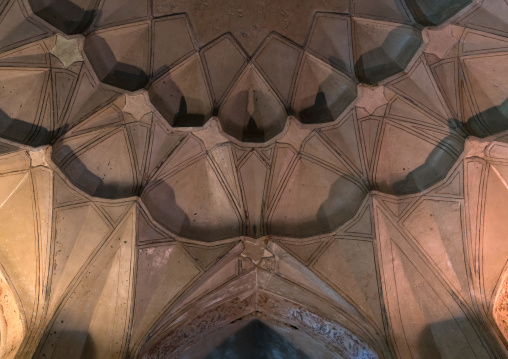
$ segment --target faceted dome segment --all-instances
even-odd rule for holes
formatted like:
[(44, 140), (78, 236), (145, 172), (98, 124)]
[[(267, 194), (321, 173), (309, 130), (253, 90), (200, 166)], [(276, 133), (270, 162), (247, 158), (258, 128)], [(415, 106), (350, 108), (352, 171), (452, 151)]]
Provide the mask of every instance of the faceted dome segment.
[[(133, 196), (136, 192), (136, 180), (133, 167), (128, 154), (129, 150), (129, 144), (126, 131), (112, 131), (112, 133), (107, 133), (105, 137), (97, 139), (102, 133), (92, 133), (89, 138), (84, 138), (86, 147), (79, 153), (79, 157), (64, 157), (64, 162), (57, 161), (62, 167), (63, 172), (77, 185), (84, 190), (92, 195), (107, 198), (119, 198)], [(67, 141), (63, 141), (55, 146), (55, 160), (70, 151), (72, 144), (71, 140)], [(115, 147), (115, 151), (108, 150)]]
[(284, 127), (287, 115), (283, 106), (269, 86), (262, 78), (260, 74), (251, 65), (244, 72), (229, 94), (221, 108), (219, 114), (219, 119), (224, 131), (239, 140), (245, 142), (265, 142), (281, 132)]
[(55, 144), (52, 156), (55, 162), (75, 185), (91, 195), (107, 198), (123, 198), (138, 194), (144, 178), (145, 170), (150, 143), (150, 137), (152, 122), (152, 116), (150, 108), (143, 110), (143, 106), (131, 103), (137, 100), (127, 97), (127, 101), (121, 98), (94, 115), (88, 118), (66, 134)]
[(93, 20), (99, 0), (28, 0), (33, 12), (38, 16), (63, 32), (69, 35), (76, 34), (83, 32)]
[(354, 17), (353, 22), (354, 58), (356, 75), (361, 82), (368, 84), (375, 84), (405, 69), (420, 47), (423, 43), (422, 37), (419, 30), (411, 26), (403, 25), (359, 18)]
[[(424, 29), (415, 23), (405, 0), (293, 0), (210, 2), (198, 0), (100, 0), (98, 15), (86, 33), (90, 60), (83, 51), (85, 36), (50, 37), (43, 22), (24, 7), (27, 0), (0, 0), (0, 137), (0, 174), (0, 317), (0, 358), (182, 358), (219, 357), (232, 350), (245, 355), (245, 337), (261, 354), (309, 358), (508, 358), (506, 311), (508, 300), (508, 220), (508, 65), (507, 0), (476, 1), (458, 22), (436, 29)], [(94, 36), (101, 36), (117, 62), (145, 71), (149, 79), (144, 88), (126, 96), (130, 75), (120, 74), (113, 86), (98, 81), (117, 76), (116, 65), (101, 64), (104, 47), (90, 48)], [(363, 45), (374, 51), (371, 66), (406, 68), (398, 74), (379, 72), (379, 85), (366, 85), (356, 75)], [(405, 66), (398, 57), (413, 43), (390, 39), (390, 33), (412, 29), (425, 35), (426, 43)], [(198, 25), (213, 42), (197, 44), (186, 14), (160, 17), (168, 9), (206, 15)], [(320, 8), (334, 13), (308, 13), (307, 9)], [(107, 70), (98, 77), (91, 65)]]
[(229, 200), (227, 192), (213, 168), (212, 163), (202, 155), (199, 160), (190, 163), (179, 171), (171, 174), (156, 182), (145, 190), (141, 198), (155, 220), (171, 231), (192, 239), (204, 241), (214, 241), (238, 236), (242, 234), (240, 221), (236, 212)]
[(106, 30), (96, 32), (88, 36), (85, 41), (84, 49), (99, 79), (104, 83), (130, 91), (134, 91), (142, 88), (147, 84), (149, 79), (150, 57), (150, 36), (148, 23), (137, 23), (137, 24), (113, 28)]
[(459, 22), (461, 26), (469, 27), (485, 31), (492, 34), (496, 34), (504, 36), (508, 36), (508, 3), (503, 0), (490, 0), (488, 1), (483, 1), (482, 5), (474, 11), (461, 19)]
[[(51, 100), (50, 93), (47, 89), (51, 73), (50, 69), (30, 69), (0, 68), (0, 136), (17, 142), (38, 145), (44, 144), (50, 141), (55, 134), (52, 130), (53, 124), (53, 118), (51, 112)], [(42, 111), (38, 109), (38, 104), (41, 102), (45, 103), (46, 110)], [(46, 90), (49, 94), (45, 94)]]
[(0, 4), (0, 52), (19, 47), (28, 43), (45, 37), (50, 34), (49, 30), (41, 24), (36, 23), (33, 19), (28, 18), (21, 3), (14, 1), (5, 1)]
[(96, 81), (89, 66), (84, 64), (78, 48), (78, 42), (74, 40), (64, 40), (59, 36), (53, 36), (1, 54), (0, 56), (0, 136), (21, 143), (33, 146), (51, 144), (65, 132), (116, 98), (119, 93)]
[(134, 91), (144, 88), (149, 81), (159, 77), (190, 56), (196, 51), (193, 35), (187, 18), (184, 14), (154, 19), (148, 19), (119, 26), (111, 26), (101, 27), (99, 23), (95, 23), (91, 29), (96, 30), (88, 34), (85, 40), (84, 50), (100, 81), (106, 84), (130, 91)]
[(355, 15), (362, 15), (385, 21), (389, 21), (408, 24), (414, 23), (410, 15), (409, 9), (407, 9), (406, 2), (405, 0), (378, 0), (374, 1), (370, 0), (357, 0), (352, 3), (351, 13)]
[(149, 3), (145, 1), (115, 0), (102, 0), (100, 6), (97, 12), (96, 20), (94, 22), (93, 27), (102, 27), (109, 26), (130, 21), (143, 20), (150, 14)]
[(152, 72), (154, 77), (162, 74), (166, 72), (176, 64), (192, 54), (195, 50), (195, 46), (193, 36), (188, 19), (185, 15), (180, 15), (155, 19), (152, 23), (152, 51), (153, 55), (152, 64)]
[(508, 54), (505, 52), (497, 54), (482, 55), (466, 57), (463, 59), (464, 73), (471, 86), (471, 93), (475, 99), (475, 104), (478, 110), (476, 115), (466, 119), (466, 128), (473, 136), (483, 137), (508, 130), (508, 83), (505, 81), (499, 81), (499, 77), (504, 78), (508, 73)]
[(413, 15), (417, 22), (424, 26), (436, 26), (440, 25), (464, 8), (472, 3), (472, 0), (418, 0), (406, 0), (407, 3)]
[(353, 217), (368, 192), (358, 183), (346, 174), (325, 167), (314, 161), (304, 158), (297, 163), (289, 178), (278, 202), (270, 216), (269, 225), (269, 233), (294, 237), (304, 237), (326, 232), (338, 227)]
[(212, 103), (205, 75), (200, 59), (198, 55), (194, 55), (183, 63), (176, 67), (153, 83), (148, 92), (152, 103), (172, 127), (196, 127), (203, 126), (209, 119), (212, 115), (213, 109)]
[(454, 150), (449, 148), (453, 146), (461, 148), (463, 145), (462, 138), (453, 136), (453, 132), (450, 136), (443, 135), (438, 139), (430, 139), (411, 133), (410, 128), (404, 127), (394, 121), (386, 121), (384, 128), (379, 150), (379, 158), (377, 164), (377, 169), (374, 176), (380, 190), (386, 193), (401, 195), (420, 192), (435, 183), (444, 178), (459, 156)]
[(300, 122), (307, 124), (317, 124), (329, 122), (333, 122), (356, 98), (357, 92), (356, 85), (352, 79), (312, 56), (307, 54), (303, 60), (297, 82), (292, 106), (293, 110)]
[(214, 99), (214, 105), (218, 106), (223, 102), (226, 95), (233, 85), (235, 81), (241, 73), (247, 62), (246, 59), (247, 57), (236, 42), (236, 40), (229, 35), (225, 35), (205, 47), (202, 51), (202, 58), (205, 65), (210, 84), (211, 91)]
[(350, 16), (330, 14), (320, 14), (316, 16), (307, 44), (307, 49), (324, 61), (330, 64), (334, 67), (350, 75), (354, 74), (352, 50), (351, 27), (351, 20)]
[(285, 106), (289, 107), (294, 86), (295, 79), (298, 71), (298, 66), (301, 61), (303, 53), (301, 48), (280, 36), (274, 34), (267, 38), (253, 60), (256, 63), (257, 67), (267, 80), (283, 102)]

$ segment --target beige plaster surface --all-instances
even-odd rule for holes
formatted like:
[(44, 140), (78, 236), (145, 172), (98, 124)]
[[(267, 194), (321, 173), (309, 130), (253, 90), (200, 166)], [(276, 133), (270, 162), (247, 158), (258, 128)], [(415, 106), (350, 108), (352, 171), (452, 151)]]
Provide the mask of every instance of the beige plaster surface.
[[(308, 358), (508, 358), (507, 292), (508, 232), (508, 4), (503, 0), (476, 2), (444, 1), (429, 10), (421, 0), (269, 2), (129, 1), (114, 0), (66, 2), (27, 0), (0, 0), (0, 358), (204, 358), (258, 319), (269, 327), (286, 347)], [(54, 9), (69, 5), (63, 18)], [(439, 19), (439, 26), (424, 27)]]

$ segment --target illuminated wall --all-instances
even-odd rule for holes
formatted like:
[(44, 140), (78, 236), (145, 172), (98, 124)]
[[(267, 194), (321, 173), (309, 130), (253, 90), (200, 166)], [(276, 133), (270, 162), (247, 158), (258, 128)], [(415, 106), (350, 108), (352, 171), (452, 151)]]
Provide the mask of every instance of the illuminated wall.
[(0, 358), (214, 358), (251, 349), (252, 354), (309, 358), (508, 358), (508, 62), (508, 4), (503, 0), (445, 0), (434, 4), (421, 0), (248, 1), (14, 0), (0, 0)]

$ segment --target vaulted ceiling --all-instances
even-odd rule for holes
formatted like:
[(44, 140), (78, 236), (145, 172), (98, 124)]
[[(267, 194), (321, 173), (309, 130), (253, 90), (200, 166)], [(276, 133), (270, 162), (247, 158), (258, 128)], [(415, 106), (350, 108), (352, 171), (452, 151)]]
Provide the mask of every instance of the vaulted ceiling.
[(323, 0), (319, 1), (75, 0), (0, 0), (0, 358), (202, 358), (241, 357), (249, 347), (256, 354), (298, 358), (508, 358), (508, 286), (506, 279), (508, 252), (508, 8), (507, 0)]

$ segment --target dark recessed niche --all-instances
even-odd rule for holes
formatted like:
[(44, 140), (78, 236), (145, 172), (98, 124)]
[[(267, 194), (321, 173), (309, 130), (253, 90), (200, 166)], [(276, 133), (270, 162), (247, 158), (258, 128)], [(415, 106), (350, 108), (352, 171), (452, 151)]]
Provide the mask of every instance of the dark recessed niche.
[(28, 0), (34, 14), (38, 16), (64, 33), (69, 35), (81, 33), (89, 26), (96, 13), (96, 8), (98, 4), (99, 0), (75, 0), (71, 1), (67, 0)]
[(84, 50), (92, 66), (100, 81), (106, 84), (130, 91), (135, 91), (144, 88), (148, 82), (149, 78), (149, 33), (147, 24), (143, 23), (135, 26), (114, 28), (110, 30), (94, 33), (88, 36), (85, 40)]

